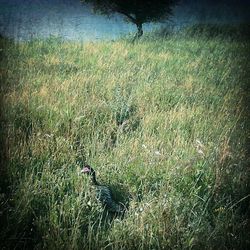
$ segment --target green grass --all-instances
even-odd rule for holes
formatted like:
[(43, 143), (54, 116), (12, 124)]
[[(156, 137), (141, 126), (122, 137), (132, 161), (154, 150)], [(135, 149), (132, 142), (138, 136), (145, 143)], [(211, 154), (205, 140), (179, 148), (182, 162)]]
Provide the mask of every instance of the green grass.
[[(127, 39), (110, 42), (86, 43), (61, 41), (55, 38), (18, 43), (1, 39), (2, 52), (1, 73), (1, 152), (3, 167), (1, 171), (1, 245), (8, 249), (21, 248), (54, 249), (246, 249), (249, 244), (248, 226), (249, 198), (249, 159), (247, 153), (247, 145), (249, 138), (248, 111), (247, 107), (249, 76), (247, 72), (249, 66), (249, 40), (223, 35), (223, 29), (211, 37), (211, 30), (196, 28), (165, 36), (149, 34), (139, 42), (132, 45)], [(104, 220), (104, 210), (96, 200), (87, 178), (78, 174), (83, 163), (88, 163), (96, 169), (99, 180), (111, 187), (117, 200), (124, 202), (129, 201), (129, 209), (124, 217), (109, 221)]]

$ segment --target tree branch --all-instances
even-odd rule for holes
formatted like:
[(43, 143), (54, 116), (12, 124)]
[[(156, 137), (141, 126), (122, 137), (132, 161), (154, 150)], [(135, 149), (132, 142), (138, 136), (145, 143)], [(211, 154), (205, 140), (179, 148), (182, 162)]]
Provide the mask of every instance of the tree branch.
[(116, 11), (121, 14), (126, 16), (127, 17), (134, 23), (138, 22), (137, 21), (135, 17), (134, 19), (134, 17), (130, 15), (125, 12), (118, 10)]

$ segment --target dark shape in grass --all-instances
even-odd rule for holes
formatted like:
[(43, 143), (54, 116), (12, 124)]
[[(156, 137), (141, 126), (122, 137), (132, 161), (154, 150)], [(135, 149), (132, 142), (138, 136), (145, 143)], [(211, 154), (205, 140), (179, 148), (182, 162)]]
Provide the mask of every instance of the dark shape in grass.
[(110, 137), (106, 144), (106, 147), (109, 148), (114, 146), (117, 144), (118, 138), (120, 133), (129, 133), (135, 131), (139, 128), (141, 122), (141, 118), (138, 116), (137, 111), (137, 107), (135, 104), (131, 103), (130, 99), (132, 95), (132, 87), (128, 88), (129, 89), (122, 90), (120, 86), (117, 86), (114, 91), (114, 95), (115, 99), (111, 104), (111, 108), (115, 125), (111, 132), (110, 133)]

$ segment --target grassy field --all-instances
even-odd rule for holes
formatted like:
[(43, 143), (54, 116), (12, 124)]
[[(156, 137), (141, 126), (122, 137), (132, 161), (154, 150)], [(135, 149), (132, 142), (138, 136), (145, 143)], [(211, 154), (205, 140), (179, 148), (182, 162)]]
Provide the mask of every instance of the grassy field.
[[(133, 45), (127, 38), (111, 42), (85, 43), (64, 41), (54, 38), (17, 43), (1, 38), (1, 166), (1, 187), (0, 191), (1, 213), (1, 244), (3, 249), (247, 249), (250, 243), (248, 214), (249, 210), (249, 157), (247, 150), (249, 139), (248, 109), (247, 105), (250, 62), (249, 58), (250, 44), (237, 29), (228, 29), (197, 26), (175, 33), (167, 34), (159, 33), (149, 34)], [(124, 217), (105, 221), (103, 210), (92, 192), (88, 178), (78, 174), (81, 168), (86, 162), (95, 168), (100, 182), (110, 186), (117, 201), (130, 204)]]

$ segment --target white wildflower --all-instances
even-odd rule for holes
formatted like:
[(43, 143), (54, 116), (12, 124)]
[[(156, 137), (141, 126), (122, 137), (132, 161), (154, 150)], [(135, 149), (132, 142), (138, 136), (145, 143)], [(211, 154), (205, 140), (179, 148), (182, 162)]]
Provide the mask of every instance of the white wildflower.
[(203, 155), (201, 156), (205, 156), (204, 150), (205, 148), (204, 144), (199, 140), (197, 138), (195, 142), (196, 145), (195, 146), (198, 154)]
[(203, 156), (205, 155), (203, 151), (200, 149), (199, 150), (198, 148), (197, 153)]
[(155, 151), (155, 155), (160, 156), (162, 154), (158, 151)]

